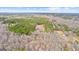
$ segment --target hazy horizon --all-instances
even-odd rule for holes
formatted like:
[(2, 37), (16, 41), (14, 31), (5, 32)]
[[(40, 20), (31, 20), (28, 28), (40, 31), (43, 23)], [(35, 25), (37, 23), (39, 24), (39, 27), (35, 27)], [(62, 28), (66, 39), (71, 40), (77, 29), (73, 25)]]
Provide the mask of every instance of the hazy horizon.
[(79, 7), (0, 7), (0, 13), (79, 13)]

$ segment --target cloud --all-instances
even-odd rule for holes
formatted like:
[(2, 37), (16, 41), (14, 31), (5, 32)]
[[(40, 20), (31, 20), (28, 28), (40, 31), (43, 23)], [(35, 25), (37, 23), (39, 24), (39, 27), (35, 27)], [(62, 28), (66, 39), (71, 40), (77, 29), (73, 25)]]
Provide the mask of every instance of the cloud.
[(49, 8), (49, 12), (54, 13), (52, 12), (57, 13), (61, 12), (62, 8), (56, 7), (51, 8), (53, 7)]
[(49, 11), (47, 7), (38, 7), (40, 8), (36, 7), (0, 7), (0, 12), (48, 12)]
[(53, 7), (49, 8), (48, 7), (49, 11), (53, 11), (61, 9), (56, 7), (51, 8)]
[(33, 8), (29, 7), (31, 8), (27, 7), (29, 8), (25, 7), (7, 7), (9, 8), (6, 7), (2, 8), (4, 7), (0, 7), (0, 12), (45, 12), (49, 13), (47, 12), (54, 13), (79, 13), (79, 8), (78, 7), (76, 8), (64, 7), (38, 7), (40, 8), (36, 7), (31, 7)]
[(79, 13), (79, 8), (77, 7), (72, 8), (70, 7), (57, 7), (59, 8), (55, 7), (56, 8), (51, 7), (53, 8), (49, 8), (49, 12), (54, 13)]

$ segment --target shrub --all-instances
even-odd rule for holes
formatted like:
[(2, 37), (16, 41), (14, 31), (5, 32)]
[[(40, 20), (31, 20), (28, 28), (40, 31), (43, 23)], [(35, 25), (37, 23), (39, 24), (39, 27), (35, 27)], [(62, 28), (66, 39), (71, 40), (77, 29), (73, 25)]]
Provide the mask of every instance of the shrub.
[(54, 30), (58, 30), (65, 31), (71, 31), (71, 30), (67, 25), (63, 24), (54, 24), (54, 28), (55, 26)]
[(8, 27), (10, 31), (17, 33), (29, 35), (33, 32), (35, 31), (36, 24), (37, 25), (44, 25), (45, 29), (45, 32), (51, 32), (55, 30), (60, 30), (69, 31), (69, 30), (68, 26), (59, 24), (57, 24), (53, 22), (48, 21), (48, 19), (47, 18), (39, 17), (29, 17), (31, 18), (21, 19), (23, 18), (17, 19), (13, 18), (15, 19), (11, 19), (4, 21), (4, 23), (8, 23), (10, 25)]
[(72, 32), (76, 33), (77, 36), (79, 36), (79, 28), (77, 28)]
[(5, 23), (8, 23), (10, 25), (8, 27), (10, 31), (17, 33), (24, 34), (28, 35), (35, 31), (35, 26), (39, 24), (43, 24), (45, 27), (45, 31), (47, 32), (55, 30), (54, 29), (53, 25), (55, 25), (53, 23), (48, 21), (47, 18), (37, 17), (39, 18), (31, 17), (33, 18), (28, 19), (30, 18), (22, 19), (13, 19), (5, 21)]

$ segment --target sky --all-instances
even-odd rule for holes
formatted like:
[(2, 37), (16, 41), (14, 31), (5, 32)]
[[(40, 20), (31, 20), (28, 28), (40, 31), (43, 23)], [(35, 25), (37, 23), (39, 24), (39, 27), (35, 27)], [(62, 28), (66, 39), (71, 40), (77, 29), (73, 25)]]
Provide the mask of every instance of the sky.
[(79, 13), (79, 7), (58, 7), (54, 8), (49, 8), (49, 11), (53, 13), (53, 12), (56, 13)]
[(79, 13), (79, 7), (0, 7), (0, 13), (6, 13), (4, 12), (11, 13), (25, 13), (26, 12), (27, 13), (32, 12), (39, 13), (37, 12), (42, 13)]
[[(0, 0), (0, 12), (14, 12), (12, 13), (19, 12), (39, 12), (42, 13), (40, 12), (51, 13), (79, 13), (79, 1), (77, 0)], [(30, 8), (29, 9), (29, 7), (30, 7)], [(38, 7), (40, 8), (37, 8)]]
[(79, 7), (79, 1), (77, 0), (0, 0), (0, 7)]

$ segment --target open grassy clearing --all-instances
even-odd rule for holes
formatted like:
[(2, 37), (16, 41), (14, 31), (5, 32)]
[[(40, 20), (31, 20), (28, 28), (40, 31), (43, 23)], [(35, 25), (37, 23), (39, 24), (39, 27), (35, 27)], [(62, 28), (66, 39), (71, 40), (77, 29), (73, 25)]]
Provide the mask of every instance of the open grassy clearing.
[(41, 17), (29, 17), (31, 18), (27, 18), (23, 19), (24, 18), (16, 19), (18, 18), (6, 20), (2, 23), (8, 23), (8, 27), (9, 31), (21, 34), (25, 34), (28, 35), (35, 31), (35, 27), (38, 25), (43, 25), (45, 29), (44, 32), (53, 32), (55, 30), (70, 31), (71, 30), (67, 27), (69, 26), (67, 26), (63, 24), (64, 25), (53, 23), (55, 22), (50, 22), (47, 18)]

